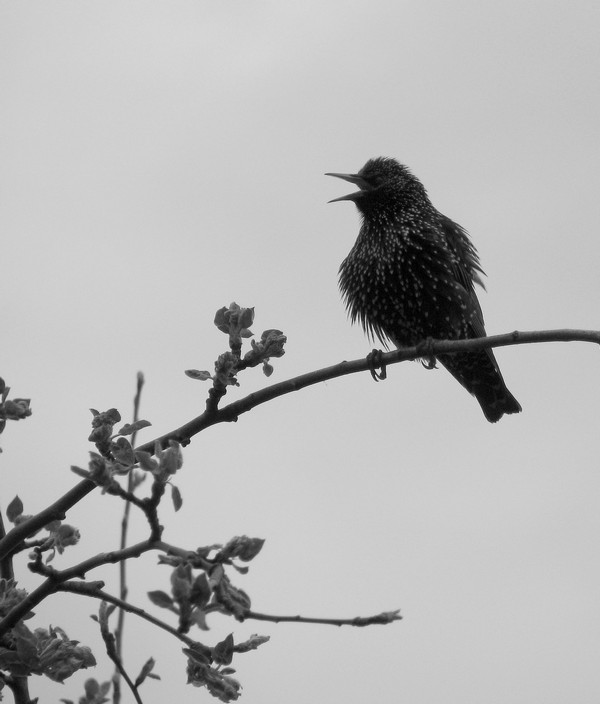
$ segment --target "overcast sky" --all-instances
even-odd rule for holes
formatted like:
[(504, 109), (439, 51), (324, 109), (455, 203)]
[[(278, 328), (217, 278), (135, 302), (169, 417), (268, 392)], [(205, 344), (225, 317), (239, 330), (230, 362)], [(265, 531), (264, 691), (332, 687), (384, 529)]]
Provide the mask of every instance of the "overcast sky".
[[(358, 170), (370, 156), (393, 156), (409, 166), (425, 184), (436, 207), (469, 230), (488, 276), (481, 300), (489, 333), (552, 328), (599, 328), (600, 197), (600, 10), (593, 0), (422, 1), (225, 1), (33, 0), (0, 3), (0, 170), (2, 375), (17, 396), (32, 397), (33, 416), (2, 434), (2, 510), (17, 492), (32, 513), (74, 485), (70, 464), (87, 464), (90, 409), (116, 407), (128, 418), (138, 369), (147, 375), (141, 414), (154, 424), (139, 440), (151, 440), (202, 412), (207, 386), (183, 376), (186, 368), (210, 369), (227, 340), (212, 324), (215, 311), (233, 301), (256, 308), (255, 333), (278, 327), (288, 335), (287, 351), (269, 381), (257, 369), (244, 373), (230, 400), (298, 374), (364, 355), (371, 349), (360, 328), (349, 325), (337, 288), (337, 269), (354, 242), (360, 223), (353, 203), (325, 204), (348, 189), (323, 173)], [(560, 704), (600, 699), (600, 470), (598, 454), (600, 359), (592, 344), (574, 343), (505, 348), (496, 353), (507, 383), (524, 412), (488, 425), (477, 403), (442, 369), (430, 373), (414, 362), (394, 366), (383, 384), (357, 374), (275, 400), (231, 425), (212, 428), (193, 440), (177, 480), (185, 501), (177, 516), (164, 504), (165, 540), (192, 549), (245, 534), (267, 539), (248, 576), (233, 577), (260, 612), (346, 618), (400, 608), (405, 620), (386, 627), (351, 629), (210, 619), (211, 632), (196, 634), (210, 646), (231, 631), (239, 641), (256, 632), (273, 636), (260, 650), (235, 659), (245, 704), (403, 702), (414, 704)], [(144, 703), (210, 701), (208, 694), (185, 685), (185, 661), (177, 641), (128, 616), (127, 663), (133, 675), (151, 654), (163, 679), (144, 686)], [(67, 516), (83, 533), (80, 546), (55, 561), (58, 568), (117, 546), (121, 503), (96, 491)], [(62, 625), (70, 637), (91, 645), (100, 664), (92, 676), (105, 680), (112, 674), (90, 615), (98, 603), (58, 596), (36, 610), (35, 626)], [(152, 555), (131, 564), (131, 602), (149, 609), (145, 591), (168, 587), (168, 571)], [(31, 693), (45, 701), (79, 697), (89, 670), (60, 687), (36, 678)], [(30, 589), (37, 583), (18, 560), (19, 582)], [(114, 569), (88, 574), (114, 588)], [(132, 540), (145, 538), (144, 520), (137, 519)]]

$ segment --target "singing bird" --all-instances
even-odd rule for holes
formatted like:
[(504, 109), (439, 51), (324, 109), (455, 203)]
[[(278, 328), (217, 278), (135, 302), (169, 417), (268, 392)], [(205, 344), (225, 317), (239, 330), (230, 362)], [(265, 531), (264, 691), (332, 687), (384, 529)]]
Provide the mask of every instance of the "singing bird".
[[(485, 337), (484, 318), (475, 290), (475, 283), (483, 287), (479, 257), (465, 229), (438, 211), (432, 204), (423, 185), (406, 166), (391, 158), (381, 157), (369, 160), (357, 174), (327, 173), (357, 185), (359, 190), (331, 201), (354, 201), (362, 217), (362, 225), (357, 240), (339, 269), (339, 285), (352, 322), (358, 321), (370, 338), (378, 338), (386, 347), (389, 341), (398, 347), (415, 345), (430, 339), (463, 339)], [(521, 412), (521, 406), (507, 388), (492, 350), (488, 349), (469, 353), (441, 354), (436, 358), (478, 401), (487, 420), (496, 423), (503, 415)]]

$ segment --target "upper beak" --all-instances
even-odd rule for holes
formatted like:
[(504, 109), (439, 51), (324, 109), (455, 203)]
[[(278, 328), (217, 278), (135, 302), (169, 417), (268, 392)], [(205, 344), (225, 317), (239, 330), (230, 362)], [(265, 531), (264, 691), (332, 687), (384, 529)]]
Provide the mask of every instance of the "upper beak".
[(356, 174), (332, 173), (326, 173), (326, 175), (342, 179), (358, 185), (361, 190), (347, 195), (330, 200), (329, 203), (347, 200), (355, 201), (363, 195), (368, 188), (368, 184), (366, 182), (360, 175)]

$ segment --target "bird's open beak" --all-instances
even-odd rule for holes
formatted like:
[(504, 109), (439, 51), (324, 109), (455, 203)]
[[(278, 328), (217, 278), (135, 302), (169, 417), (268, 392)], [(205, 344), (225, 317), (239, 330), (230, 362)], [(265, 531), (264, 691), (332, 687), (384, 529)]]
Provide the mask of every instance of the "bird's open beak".
[(347, 200), (355, 201), (363, 195), (368, 189), (368, 185), (364, 179), (360, 175), (356, 174), (332, 173), (326, 173), (326, 175), (342, 179), (358, 185), (361, 190), (347, 195), (330, 200), (329, 203)]

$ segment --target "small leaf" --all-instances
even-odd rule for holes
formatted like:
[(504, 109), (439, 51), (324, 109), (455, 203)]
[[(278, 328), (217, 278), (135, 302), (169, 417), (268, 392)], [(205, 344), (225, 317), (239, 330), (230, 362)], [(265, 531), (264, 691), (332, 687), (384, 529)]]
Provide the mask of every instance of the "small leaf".
[(152, 603), (162, 608), (173, 609), (173, 600), (168, 594), (161, 590), (157, 590), (146, 593), (148, 597)]
[(206, 574), (202, 571), (195, 579), (192, 585), (192, 589), (190, 595), (190, 600), (193, 605), (203, 609), (209, 602), (211, 595), (211, 591)]
[(212, 379), (211, 373), (207, 371), (203, 371), (192, 369), (185, 371), (185, 375), (191, 378), (198, 380), (206, 381), (207, 380)]
[(94, 678), (90, 678), (84, 683), (84, 688), (87, 698), (93, 700), (100, 691), (100, 686), (98, 682)]
[(107, 420), (114, 424), (121, 421), (121, 416), (119, 411), (115, 408), (109, 408), (105, 413)]
[(226, 307), (223, 307), (217, 311), (215, 315), (214, 322), (215, 326), (221, 331), (228, 335), (229, 332), (229, 327), (228, 316), (224, 315), (230, 310)]
[(209, 630), (206, 619), (206, 612), (196, 609), (192, 613), (192, 615), (190, 623), (195, 625), (202, 630), (207, 631)]
[(149, 421), (141, 419), (142, 420), (138, 420), (131, 424), (127, 423), (119, 430), (117, 434), (123, 436), (132, 434), (135, 432), (151, 425)]
[(217, 564), (212, 568), (210, 569), (209, 578), (209, 584), (212, 590), (219, 586), (224, 579), (225, 575), (224, 569), (221, 564)]
[(147, 479), (147, 475), (139, 471), (135, 471), (132, 476), (132, 490), (134, 491)]
[(245, 562), (251, 561), (261, 550), (264, 544), (265, 540), (260, 538), (252, 538), (244, 535), (232, 538), (225, 546), (218, 556), (221, 559), (238, 558)]
[(116, 461), (126, 467), (130, 467), (136, 462), (135, 454), (130, 442), (124, 437), (117, 437), (115, 441), (111, 445), (111, 450)]
[(233, 635), (229, 634), (224, 640), (216, 644), (212, 650), (212, 654), (214, 662), (221, 665), (229, 665), (231, 662), (233, 657), (234, 647)]
[(183, 500), (179, 489), (175, 485), (171, 484), (171, 493), (173, 505), (176, 512), (179, 511), (182, 506)]
[(139, 450), (135, 452), (136, 457), (141, 469), (152, 472), (156, 470), (158, 466), (158, 463), (152, 456), (149, 452)]
[(17, 494), (9, 504), (6, 510), (6, 514), (8, 519), (13, 524), (17, 518), (23, 513), (23, 503)]
[(242, 308), (239, 318), (239, 324), (242, 329), (242, 337), (252, 336), (252, 332), (250, 335), (244, 335), (244, 332), (251, 332), (247, 329), (253, 324), (255, 314), (253, 306), (249, 308)]
[(183, 458), (180, 445), (171, 439), (169, 448), (161, 452), (159, 464), (160, 469), (170, 474), (175, 474), (176, 471), (182, 467), (183, 462)]
[(183, 600), (188, 600), (191, 592), (192, 584), (192, 570), (190, 564), (179, 564), (172, 572), (170, 577), (172, 594), (174, 599), (179, 602)]
[(247, 574), (249, 571), (249, 567), (237, 565), (236, 563), (231, 563), (231, 565), (238, 573), (243, 574)]
[(148, 676), (149, 676), (155, 665), (155, 661), (151, 656), (145, 663), (142, 668), (138, 676), (135, 681), (135, 688), (139, 687)]

